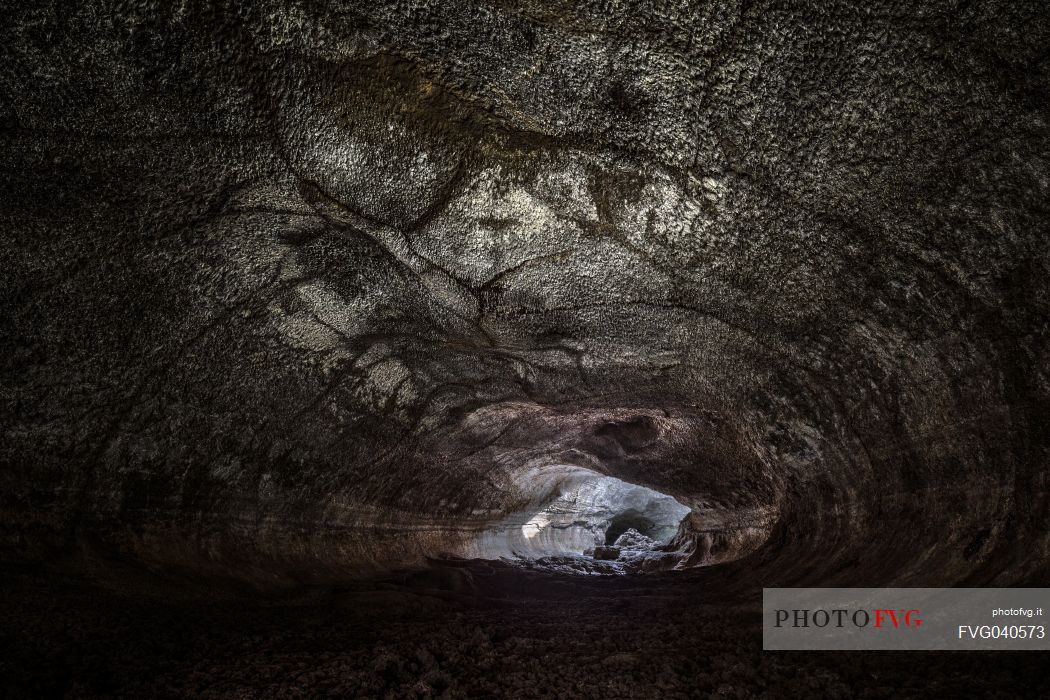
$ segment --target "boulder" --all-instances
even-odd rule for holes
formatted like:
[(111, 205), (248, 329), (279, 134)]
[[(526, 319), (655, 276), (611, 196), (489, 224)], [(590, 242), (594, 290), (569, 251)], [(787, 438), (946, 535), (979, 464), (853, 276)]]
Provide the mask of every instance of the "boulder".
[(624, 532), (615, 542), (615, 547), (628, 550), (654, 550), (658, 545), (656, 541), (632, 528)]

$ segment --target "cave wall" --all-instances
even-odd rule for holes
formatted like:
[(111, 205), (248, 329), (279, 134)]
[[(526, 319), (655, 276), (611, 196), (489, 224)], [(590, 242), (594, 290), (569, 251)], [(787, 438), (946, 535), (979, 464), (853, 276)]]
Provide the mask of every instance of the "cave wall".
[(753, 533), (773, 531), (766, 543), (719, 574), (755, 582), (847, 584), (1013, 583), (1047, 578), (1050, 366), (1047, 221), (1047, 18), (1041, 3), (539, 2), (44, 3), (4, 7), (0, 111), (3, 238), (0, 482), (0, 556), (19, 561), (73, 556), (85, 551), (248, 578), (342, 576), (403, 566), (464, 546), (537, 496), (523, 472), (558, 463), (588, 468), (671, 494), (719, 526), (705, 534), (719, 562), (755, 546)]

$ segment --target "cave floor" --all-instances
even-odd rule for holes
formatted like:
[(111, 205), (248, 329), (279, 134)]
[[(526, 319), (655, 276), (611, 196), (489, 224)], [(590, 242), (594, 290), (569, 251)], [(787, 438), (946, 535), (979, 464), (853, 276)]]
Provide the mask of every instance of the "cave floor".
[(0, 697), (190, 697), (215, 698), (298, 697), (789, 698), (1006, 698), (1050, 697), (1044, 655), (1033, 653), (762, 652), (757, 595), (746, 594), (735, 602), (706, 601), (697, 579), (665, 574), (622, 577), (568, 577), (474, 563), (353, 585), (298, 588), (295, 593), (249, 594), (231, 585), (203, 596), (191, 583), (158, 585), (147, 578), (89, 578), (40, 570), (2, 571)]

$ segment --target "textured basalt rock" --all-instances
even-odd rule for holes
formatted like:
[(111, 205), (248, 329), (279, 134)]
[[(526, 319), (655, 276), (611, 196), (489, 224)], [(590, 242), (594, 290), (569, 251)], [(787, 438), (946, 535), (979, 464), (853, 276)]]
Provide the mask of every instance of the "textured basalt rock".
[(0, 542), (5, 560), (39, 559), (83, 551), (253, 580), (349, 576), (403, 566), (461, 548), (535, 499), (530, 470), (570, 464), (657, 489), (693, 508), (692, 527), (675, 538), (700, 564), (739, 559), (716, 575), (751, 583), (922, 584), (1046, 582), (1048, 570), (1047, 474), (1050, 394), (1047, 89), (1045, 8), (1039, 2), (575, 3), (516, 1), (435, 3), (25, 4), (4, 9), (0, 117), (2, 148)]

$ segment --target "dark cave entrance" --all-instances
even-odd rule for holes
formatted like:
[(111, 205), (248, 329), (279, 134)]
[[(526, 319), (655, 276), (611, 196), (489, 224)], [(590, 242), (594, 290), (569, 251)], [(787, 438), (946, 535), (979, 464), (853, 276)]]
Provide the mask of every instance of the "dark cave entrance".
[(632, 509), (623, 512), (611, 518), (605, 534), (605, 545), (614, 545), (621, 535), (632, 529), (648, 537), (653, 537), (657, 528), (656, 523), (651, 519)]

